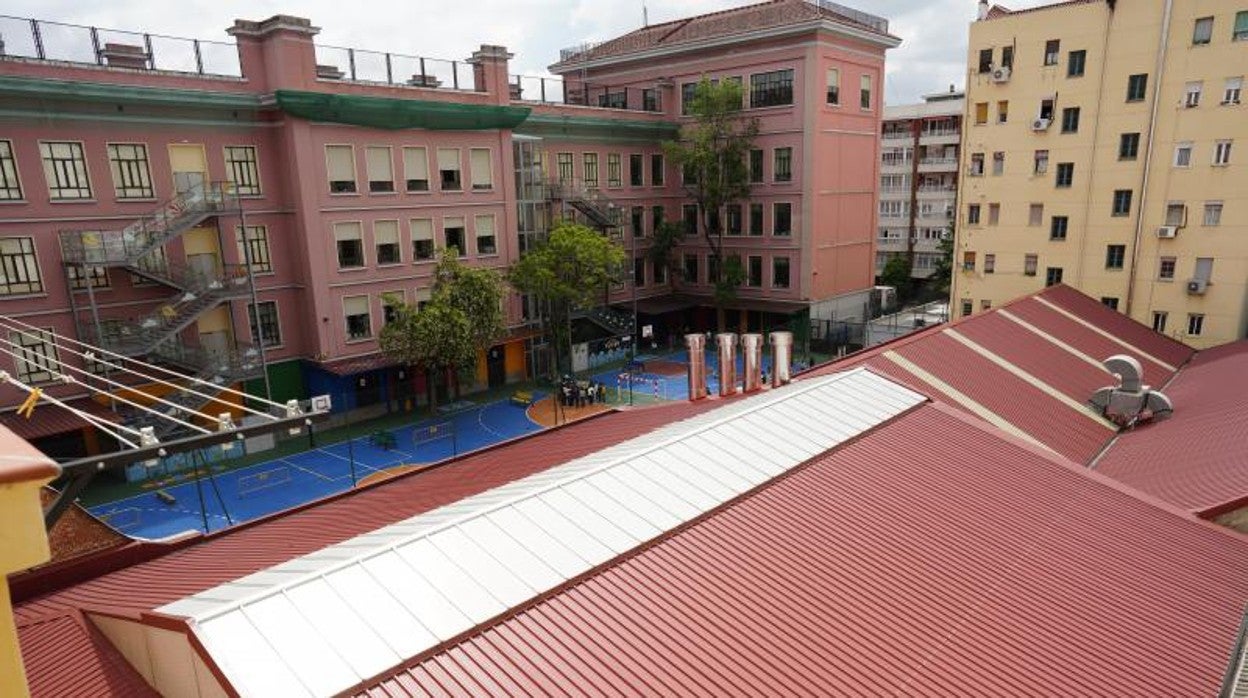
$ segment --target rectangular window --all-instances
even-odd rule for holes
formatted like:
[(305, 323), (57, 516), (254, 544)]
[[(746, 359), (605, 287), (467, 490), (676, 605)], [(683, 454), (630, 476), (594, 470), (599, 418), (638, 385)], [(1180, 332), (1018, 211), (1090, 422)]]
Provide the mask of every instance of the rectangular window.
[(643, 111), (652, 112), (660, 111), (659, 97), (657, 89), (653, 88), (643, 88), (641, 92), (642, 100), (642, 107)]
[(1175, 277), (1177, 262), (1176, 257), (1171, 256), (1160, 258), (1158, 273), (1158, 278), (1162, 280), (1173, 280)]
[(115, 143), (107, 145), (107, 149), (116, 199), (149, 199), (155, 196), (151, 180), (146, 144)]
[(353, 148), (348, 145), (325, 145), (329, 187), (330, 193), (353, 193), (357, 191), (356, 172)]
[(634, 258), (634, 267), (633, 282), (636, 287), (641, 287), (645, 286), (645, 273), (646, 261), (645, 257), (638, 256)]
[(992, 174), (995, 176), (1000, 176), (1004, 174), (1005, 158), (1005, 152), (1001, 151), (993, 152), (993, 157)]
[(1044, 211), (1044, 204), (1033, 204), (1030, 205), (1028, 226), (1041, 226), (1043, 221)]
[(665, 179), (665, 166), (663, 154), (651, 154), (651, 182), (652, 186), (663, 186)]
[(1187, 334), (1190, 336), (1200, 336), (1203, 331), (1204, 314), (1192, 314), (1188, 314), (1188, 321)]
[(438, 148), (436, 154), (440, 177), (440, 190), (445, 191), (462, 191), (460, 152), (459, 148)]
[(1222, 102), (1223, 106), (1237, 105), (1241, 103), (1243, 77), (1233, 77), (1225, 79), (1224, 90), (1224, 96)]
[(1086, 54), (1086, 50), (1078, 50), (1068, 52), (1068, 77), (1079, 77), (1083, 76), (1085, 72)]
[(472, 148), (469, 150), (472, 190), (477, 191), (493, 190), (494, 186), (491, 151), (487, 148)]
[(1185, 84), (1185, 91), (1184, 106), (1187, 108), (1194, 108), (1199, 105), (1203, 89), (1203, 81), (1192, 81)]
[(1100, 300), (1102, 304), (1109, 308), (1113, 310), (1118, 310), (1119, 300), (1117, 297), (1101, 297)]
[(617, 153), (609, 153), (607, 158), (608, 172), (608, 187), (622, 187), (622, 170), (621, 154)]
[(1154, 311), (1152, 315), (1152, 329), (1157, 332), (1162, 333), (1166, 332), (1168, 313), (1163, 311)]
[(369, 296), (364, 295), (358, 296), (348, 296), (343, 299), (344, 316), (348, 341), (355, 341), (367, 339), (372, 336), (371, 317), (369, 302)]
[(557, 165), (557, 175), (559, 183), (569, 183), (575, 179), (573, 153), (567, 152), (559, 152), (556, 157)]
[(583, 182), (587, 188), (598, 188), (599, 184), (599, 159), (597, 153), (583, 153)]
[(1248, 41), (1248, 10), (1244, 10), (1236, 13), (1232, 34), (1232, 41)]
[(1206, 226), (1219, 226), (1222, 213), (1223, 205), (1222, 201), (1212, 201), (1204, 203), (1204, 213), (1203, 224)]
[(1186, 226), (1186, 206), (1183, 202), (1167, 203), (1166, 216), (1166, 225), (1184, 227)]
[(1011, 68), (1013, 67), (1014, 51), (1014, 47), (1009, 45), (1002, 47), (1002, 67)]
[(792, 233), (792, 203), (773, 203), (773, 223), (772, 234), (775, 236), (790, 236)]
[(83, 290), (87, 288), (88, 279), (92, 288), (97, 289), (105, 289), (110, 288), (110, 282), (107, 273), (107, 269), (103, 267), (87, 267), (84, 275), (82, 268), (75, 266), (68, 266), (66, 269), (71, 289), (76, 290)]
[(281, 337), (279, 315), (276, 301), (263, 301), (258, 304), (248, 304), (249, 319), (251, 340), (253, 344), (261, 344), (266, 347), (274, 347), (282, 345)]
[(974, 271), (976, 266), (977, 253), (973, 251), (967, 251), (963, 253), (962, 268), (965, 271)]
[(1203, 17), (1195, 20), (1192, 41), (1193, 45), (1202, 45), (1209, 44), (1212, 38), (1214, 19), (1213, 17)]
[(642, 206), (633, 206), (630, 210), (630, 226), (633, 237), (642, 239), (645, 235), (645, 227), (644, 223), (645, 213), (645, 208)]
[(1000, 213), (1001, 205), (998, 203), (990, 203), (988, 206), (988, 225), (993, 226), (998, 225), (1000, 220)]
[(979, 225), (981, 220), (981, 204), (968, 204), (967, 215), (967, 225)]
[(1053, 216), (1051, 219), (1050, 234), (1050, 240), (1060, 241), (1065, 240), (1067, 236), (1069, 220), (1067, 216)]
[(982, 176), (984, 173), (984, 153), (972, 153), (970, 168), (968, 174), (972, 176)]
[(1034, 153), (1034, 165), (1033, 170), (1034, 174), (1046, 174), (1047, 172), (1049, 157), (1049, 150), (1036, 150)]
[(726, 213), (726, 235), (739, 236), (744, 233), (743, 224), (742, 206), (739, 204), (729, 204), (725, 207)]
[(1129, 216), (1130, 212), (1133, 195), (1133, 190), (1115, 190), (1113, 194), (1113, 202), (1111, 215), (1116, 217)]
[(1191, 166), (1193, 147), (1192, 142), (1177, 143), (1175, 148), (1174, 167), (1186, 168)]
[(7, 140), (0, 140), (0, 201), (14, 201), (21, 200), (23, 196), (11, 141)]
[(55, 343), (55, 337), (52, 330), (42, 330), (37, 329), (21, 332), (10, 332), (9, 341), (14, 350), (14, 360), (18, 379), (27, 384), (38, 384), (53, 381), (61, 372), (58, 353)]
[(1213, 166), (1224, 166), (1230, 164), (1232, 147), (1233, 143), (1231, 140), (1219, 140), (1215, 142), (1213, 162)]
[(774, 257), (772, 260), (773, 264), (772, 277), (772, 287), (777, 288), (786, 289), (790, 287), (790, 259), (787, 257)]
[(973, 301), (968, 299), (963, 299), (960, 304), (960, 313), (962, 317), (970, 316), (973, 312)]
[(479, 214), (474, 216), (474, 230), (476, 238), (476, 249), (478, 255), (495, 255), (498, 251), (496, 241), (495, 218), (494, 214)]
[(685, 235), (693, 235), (697, 233), (698, 225), (698, 206), (695, 204), (684, 204), (682, 207), (682, 221)]
[(249, 256), (252, 274), (269, 273), (273, 271), (266, 226), (247, 226), (245, 235), (242, 227), (236, 226), (235, 230), (238, 252), (240, 263), (246, 264)]
[(44, 170), (51, 200), (78, 200), (93, 198), (82, 144), (78, 142), (46, 142), (40, 142), (40, 147)]
[(839, 69), (835, 68), (828, 68), (826, 75), (826, 103), (829, 105), (840, 105), (839, 92), (839, 86), (840, 80)]
[(1105, 265), (1106, 269), (1115, 270), (1122, 270), (1125, 260), (1125, 245), (1117, 244), (1107, 245), (1106, 252), (1106, 260)]
[(403, 147), (404, 174), (407, 192), (418, 192), (429, 191), (429, 170), (426, 147)]
[(991, 274), (995, 273), (995, 254), (984, 254), (984, 274)]
[(1073, 184), (1074, 163), (1058, 163), (1056, 177), (1056, 186), (1059, 188), (1070, 188)]
[(338, 267), (342, 269), (359, 268), (365, 266), (361, 228), (361, 222), (340, 222), (332, 224), (337, 249)]
[(657, 285), (667, 283), (667, 268), (666, 264), (659, 260), (652, 260), (652, 275), (653, 283)]
[(747, 257), (746, 282), (747, 287), (762, 287), (763, 265), (763, 259), (761, 256), (751, 255)]
[(989, 117), (989, 102), (979, 102), (975, 104), (975, 125), (982, 125), (987, 124)]
[(693, 103), (696, 93), (698, 83), (693, 82), (689, 83), (683, 83), (681, 87), (681, 112), (682, 116), (690, 116), (693, 112)]
[(414, 219), (410, 221), (413, 255), (414, 261), (429, 261), (434, 259), (435, 253), (433, 220), (429, 219)]
[(665, 218), (664, 207), (660, 205), (651, 206), (651, 219), (652, 223), (651, 230), (658, 231), (659, 227), (663, 224)]
[(1212, 279), (1212, 271), (1214, 264), (1214, 258), (1204, 258), (1196, 257), (1193, 279), (1197, 281), (1202, 281), (1206, 283), (1210, 283)]
[(749, 206), (749, 221), (748, 234), (751, 236), (762, 236), (764, 231), (764, 208), (762, 203), (751, 203)]
[(1046, 287), (1056, 285), (1062, 283), (1063, 275), (1063, 269), (1059, 267), (1048, 267), (1046, 270), (1046, 278), (1045, 285)]
[(1146, 97), (1148, 74), (1134, 74), (1129, 76), (1126, 97), (1126, 102), (1134, 102), (1143, 101)]
[(1043, 65), (1047, 66), (1053, 66), (1058, 64), (1060, 49), (1060, 40), (1047, 40), (1045, 48)]
[(793, 104), (793, 79), (794, 71), (789, 69), (750, 75), (750, 107), (755, 108)]
[(384, 220), (373, 222), (376, 261), (378, 265), (398, 264), (402, 262), (399, 238), (399, 224), (397, 220)]
[(400, 310), (405, 301), (405, 292), (399, 291), (382, 292), (379, 296), (383, 317), (383, 327), (392, 323), (398, 319)]
[(1076, 133), (1079, 127), (1080, 107), (1071, 107), (1069, 108), (1064, 108), (1062, 114), (1062, 133)]
[(749, 153), (749, 173), (751, 183), (761, 183), (764, 179), (764, 151), (761, 149), (751, 149)]
[(448, 251), (452, 251), (454, 256), (461, 257), (465, 256), (468, 251), (466, 244), (465, 223), (463, 217), (448, 217), (443, 219), (443, 223), (445, 246)]
[(1038, 114), (1039, 119), (1043, 121), (1043, 129), (1047, 129), (1054, 116), (1055, 102), (1054, 98), (1041, 99), (1041, 105)]
[(1120, 141), (1118, 155), (1119, 160), (1136, 160), (1138, 156), (1138, 152), (1140, 139), (1140, 133), (1124, 133), (1120, 135)]
[(1004, 124), (1008, 122), (1009, 103), (1008, 100), (1001, 100), (997, 102), (998, 124)]
[(1024, 276), (1036, 276), (1038, 267), (1038, 255), (1034, 254), (1025, 254), (1024, 261)]
[(872, 107), (872, 77), (869, 75), (862, 75), (860, 82), (860, 108), (864, 110), (870, 110)]
[(685, 283), (694, 284), (699, 283), (698, 255), (687, 253), (683, 255), (682, 274), (682, 279)]
[(629, 172), (630, 186), (639, 187), (644, 185), (644, 155), (640, 154), (630, 154), (629, 159)]
[(792, 180), (792, 147), (785, 147), (774, 149), (774, 161), (773, 180), (776, 182), (788, 182)]
[(258, 167), (257, 149), (253, 146), (225, 146), (224, 151), (227, 179), (233, 186), (234, 192), (241, 196), (259, 196), (262, 192)]
[(978, 73), (983, 74), (991, 72), (993, 68), (994, 48), (987, 48), (979, 50), (978, 69)]
[(391, 193), (395, 191), (391, 148), (383, 146), (367, 146), (365, 149), (368, 186), (370, 193)]

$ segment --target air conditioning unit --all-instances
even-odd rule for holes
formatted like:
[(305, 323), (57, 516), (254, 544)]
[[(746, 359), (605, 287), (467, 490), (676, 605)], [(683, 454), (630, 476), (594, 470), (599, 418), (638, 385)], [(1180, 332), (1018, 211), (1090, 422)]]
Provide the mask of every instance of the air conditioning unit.
[(991, 78), (993, 82), (998, 83), (1008, 82), (1011, 75), (1011, 68), (1007, 66), (1003, 66), (994, 69), (991, 73)]
[(1051, 119), (1047, 118), (1036, 118), (1032, 124), (1032, 131), (1045, 131), (1051, 126)]
[(1156, 233), (1157, 238), (1162, 239), (1172, 239), (1177, 236), (1178, 226), (1161, 226), (1157, 228)]
[(1187, 284), (1187, 291), (1189, 295), (1204, 295), (1207, 289), (1208, 281), (1203, 279), (1192, 279)]

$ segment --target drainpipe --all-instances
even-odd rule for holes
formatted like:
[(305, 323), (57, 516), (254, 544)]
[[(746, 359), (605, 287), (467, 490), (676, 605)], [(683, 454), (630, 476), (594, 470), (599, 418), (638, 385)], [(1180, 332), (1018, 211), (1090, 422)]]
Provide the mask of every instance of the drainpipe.
[(1132, 250), (1124, 312), (1129, 318), (1132, 314), (1137, 266), (1139, 259), (1139, 252), (1144, 226), (1144, 216), (1147, 200), (1147, 190), (1154, 151), (1154, 141), (1168, 41), (1168, 35), (1172, 14), (1173, 0), (1166, 0), (1164, 8), (1163, 22), (1159, 38), (1159, 43), (1154, 72), (1155, 76), (1148, 131), (1148, 140), (1145, 155), (1140, 187), (1141, 194), (1138, 207), (1137, 221)]

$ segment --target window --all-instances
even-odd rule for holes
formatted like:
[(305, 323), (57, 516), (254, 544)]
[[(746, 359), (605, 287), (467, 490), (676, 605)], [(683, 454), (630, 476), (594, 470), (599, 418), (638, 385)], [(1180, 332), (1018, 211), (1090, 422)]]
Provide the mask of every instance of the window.
[(1232, 78), (1227, 78), (1224, 85), (1224, 95), (1222, 105), (1238, 105), (1241, 101), (1242, 85), (1243, 77), (1234, 77)]
[(789, 236), (792, 232), (792, 203), (773, 203), (773, 226), (772, 231), (774, 236)]
[(1204, 314), (1200, 314), (1192, 313), (1188, 315), (1187, 335), (1192, 336), (1200, 336), (1203, 331)]
[(772, 288), (790, 288), (790, 259), (787, 257), (774, 257), (772, 261), (773, 262), (772, 277)]
[(618, 153), (609, 153), (607, 161), (608, 169), (608, 187), (622, 187), (622, 168), (621, 155)]
[(369, 298), (366, 294), (358, 296), (348, 296), (343, 299), (344, 314), (348, 341), (356, 341), (370, 338), (372, 334), (371, 327), (371, 317), (369, 305)]
[(1190, 141), (1176, 144), (1174, 160), (1174, 166), (1184, 168), (1190, 167), (1192, 159), (1193, 145)]
[(968, 251), (963, 253), (962, 268), (965, 271), (974, 271), (976, 264), (976, 259), (977, 253), (973, 251)]
[(750, 107), (754, 108), (792, 104), (793, 98), (793, 69), (788, 69), (772, 72), (750, 75)]
[(1146, 98), (1146, 93), (1148, 74), (1134, 74), (1129, 76), (1126, 97), (1126, 102), (1135, 102), (1142, 101)]
[(658, 91), (653, 88), (643, 88), (641, 92), (642, 100), (642, 107), (643, 111), (654, 112), (660, 111)]
[(1045, 48), (1043, 65), (1048, 66), (1057, 65), (1060, 52), (1060, 40), (1047, 40)]
[(749, 287), (753, 287), (757, 288), (762, 286), (763, 267), (763, 259), (761, 256), (751, 255), (747, 257), (746, 284)]
[(1045, 287), (1062, 283), (1063, 273), (1063, 269), (1059, 267), (1048, 267), (1046, 270), (1046, 276)]
[(994, 50), (991, 48), (988, 48), (979, 50), (978, 73), (983, 74), (991, 72), (993, 67), (993, 62)]
[(1038, 117), (1045, 122), (1044, 127), (1047, 130), (1048, 124), (1053, 118), (1054, 114), (1055, 102), (1054, 98), (1041, 99), (1041, 105), (1038, 113)]
[(1042, 225), (1044, 210), (1044, 205), (1032, 203), (1029, 208), (1029, 216), (1028, 225), (1030, 226), (1037, 227)]
[(1000, 216), (1000, 209), (1001, 207), (999, 203), (990, 203), (988, 206), (988, 225), (994, 226), (999, 224)]
[(410, 223), (412, 240), (413, 257), (414, 261), (429, 261), (434, 259), (435, 252), (433, 222), (431, 219), (412, 219)]
[(984, 153), (972, 153), (970, 168), (968, 174), (972, 176), (982, 176), (984, 173)]
[(981, 204), (969, 204), (967, 212), (967, 225), (976, 225), (980, 224), (981, 214)]
[(92, 193), (82, 144), (78, 142), (39, 142), (45, 175), (51, 199), (55, 201), (60, 200), (91, 199)]
[(556, 157), (557, 165), (557, 174), (559, 183), (568, 183), (575, 179), (574, 168), (573, 154), (569, 152), (559, 152)]
[(1118, 160), (1137, 160), (1140, 138), (1140, 133), (1124, 133), (1120, 135), (1120, 141), (1118, 155)]
[(1103, 305), (1111, 309), (1116, 311), (1118, 309), (1119, 299), (1116, 297), (1101, 297), (1100, 300)]
[(442, 191), (462, 191), (460, 152), (458, 148), (438, 148), (436, 153), (440, 178), (440, 187)]
[(995, 273), (995, 254), (984, 254), (984, 274), (991, 274)]
[(272, 264), (267, 235), (267, 226), (246, 226), (246, 236), (242, 227), (235, 227), (236, 240), (240, 262), (246, 264), (250, 256), (251, 273), (256, 274), (273, 272)]
[(652, 278), (654, 284), (665, 284), (667, 281), (667, 267), (665, 262), (658, 260), (652, 260)]
[(1113, 202), (1111, 215), (1116, 217), (1129, 216), (1130, 212), (1133, 195), (1133, 190), (1115, 190), (1113, 194)]
[(1036, 276), (1038, 265), (1038, 255), (1034, 254), (1025, 254), (1024, 261), (1024, 275), (1029, 276)]
[(1162, 280), (1173, 280), (1175, 277), (1177, 263), (1177, 259), (1172, 256), (1160, 258), (1158, 273), (1158, 278)]
[(699, 283), (699, 259), (697, 254), (683, 254), (683, 264), (682, 269), (684, 282), (694, 284)]
[(644, 155), (640, 154), (629, 154), (629, 174), (630, 186), (639, 187), (644, 185)]
[(1068, 77), (1079, 77), (1083, 76), (1085, 72), (1086, 54), (1086, 50), (1078, 50), (1068, 52)]
[(973, 301), (969, 299), (963, 299), (960, 304), (960, 312), (962, 317), (969, 316), (973, 313)]
[(1079, 127), (1080, 107), (1071, 107), (1063, 109), (1062, 116), (1062, 133), (1076, 133)]
[(1214, 17), (1203, 17), (1195, 20), (1192, 41), (1193, 45), (1202, 45), (1209, 44), (1212, 37)]
[(1204, 203), (1204, 212), (1203, 225), (1208, 226), (1219, 226), (1222, 212), (1223, 204), (1221, 201), (1210, 201)]
[(405, 292), (399, 291), (382, 292), (379, 298), (383, 316), (383, 327), (392, 323), (398, 319), (400, 310), (405, 301)]
[(975, 125), (982, 125), (987, 124), (989, 116), (989, 102), (979, 102), (975, 104)]
[(1034, 165), (1033, 170), (1034, 174), (1046, 174), (1047, 172), (1049, 157), (1049, 150), (1036, 150), (1034, 154)]
[(1067, 216), (1054, 216), (1051, 218), (1050, 231), (1050, 240), (1059, 241), (1065, 240), (1067, 236), (1069, 220)]
[(1184, 106), (1187, 108), (1196, 108), (1199, 104), (1203, 88), (1203, 81), (1192, 81), (1185, 84), (1185, 93)]
[(468, 250), (466, 244), (464, 223), (464, 219), (460, 217), (448, 217), (443, 219), (443, 223), (445, 246), (447, 250), (453, 250), (455, 255), (461, 257), (466, 255)]
[(725, 207), (726, 213), (726, 235), (739, 236), (743, 234), (742, 208), (740, 204), (730, 204)]
[(641, 238), (645, 236), (645, 227), (644, 223), (645, 213), (645, 208), (642, 206), (633, 206), (630, 210), (630, 227), (634, 238)]
[(1202, 258), (1198, 257), (1195, 261), (1195, 267), (1193, 276), (1193, 280), (1202, 281), (1206, 283), (1210, 283), (1212, 279), (1212, 271), (1214, 264), (1214, 258)]
[(764, 151), (761, 149), (751, 149), (749, 152), (749, 175), (751, 183), (759, 183), (763, 182), (764, 176)]
[(665, 168), (664, 163), (664, 159), (662, 154), (651, 154), (651, 182), (652, 186), (663, 186), (665, 180), (664, 173)]
[(476, 237), (476, 249), (478, 255), (492, 255), (497, 254), (497, 250), (495, 226), (495, 216), (491, 214), (479, 214), (474, 217), (474, 229)]
[[(477, 191), (492, 190), (494, 186), (491, 151), (487, 148), (472, 148), (469, 150), (472, 190)], [(618, 173), (618, 161), (617, 163), (617, 175)]]
[(1213, 163), (1214, 166), (1224, 166), (1230, 163), (1232, 147), (1232, 140), (1217, 140), (1215, 144)]
[[(142, 144), (130, 144), (118, 143), (108, 145), (107, 150), (114, 187), (115, 195), (118, 199), (149, 199), (155, 196), (151, 179), (146, 145)], [(227, 158), (230, 149), (226, 148)], [(229, 164), (227, 159), (227, 169)]]
[(1167, 203), (1166, 216), (1166, 225), (1171, 226), (1177, 226), (1182, 227), (1186, 225), (1186, 206), (1183, 202)]
[(325, 145), (330, 193), (353, 193), (357, 191), (354, 155), (352, 146), (346, 145)]
[(1115, 270), (1119, 270), (1123, 268), (1125, 260), (1125, 245), (1117, 244), (1109, 244), (1106, 249), (1106, 260), (1105, 265), (1106, 269)]
[(664, 207), (660, 205), (656, 205), (651, 207), (652, 221), (652, 230), (657, 231), (664, 221)]
[(696, 234), (698, 226), (698, 206), (695, 204), (684, 204), (682, 207), (682, 221), (685, 234), (689, 235)]
[(752, 236), (762, 236), (764, 225), (764, 206), (760, 203), (751, 203), (749, 206), (749, 223), (748, 234)]
[(407, 192), (416, 192), (429, 191), (429, 171), (426, 147), (403, 147), (404, 174)]
[(683, 83), (681, 87), (681, 112), (682, 116), (688, 116), (692, 114), (692, 108), (698, 83), (692, 82), (690, 83)]
[(1009, 104), (1008, 100), (1002, 100), (997, 102), (998, 124), (1004, 124), (1008, 122), (1008, 118)]
[(1060, 188), (1070, 188), (1073, 184), (1074, 163), (1058, 163), (1056, 177), (1056, 186)]
[(397, 220), (383, 220), (374, 222), (373, 226), (376, 261), (378, 265), (398, 264), (402, 262), (399, 238), (399, 224)]
[(76, 290), (83, 290), (87, 288), (87, 281), (90, 280), (90, 286), (94, 289), (104, 289), (111, 288), (106, 268), (93, 266), (85, 269), (86, 277), (83, 276), (84, 272), (82, 268), (77, 266), (67, 266), (66, 269), (71, 289)]
[(391, 148), (383, 146), (367, 146), (365, 150), (366, 160), (366, 170), (369, 193), (391, 193), (395, 191), (395, 187), (393, 179), (393, 168)]
[(1167, 325), (1168, 313), (1163, 311), (1154, 311), (1152, 314), (1152, 329), (1157, 332), (1164, 333)]
[(1002, 66), (1008, 68), (1013, 68), (1014, 46), (1007, 45), (1007, 46), (1002, 47)]
[(839, 86), (840, 80), (839, 69), (835, 68), (828, 68), (826, 75), (826, 103), (829, 105), (840, 105), (839, 92)]
[(33, 329), (21, 332), (9, 332), (9, 343), (14, 349), (17, 378), (25, 384), (46, 383), (55, 380), (61, 369), (53, 331)]
[(633, 279), (635, 287), (641, 287), (645, 285), (645, 257), (639, 257), (634, 257), (634, 268)]
[(1243, 11), (1238, 11), (1236, 15), (1232, 33), (1232, 41), (1244, 41), (1248, 40), (1248, 10)]
[(332, 224), (337, 249), (338, 265), (340, 269), (360, 268), (365, 264), (361, 231), (361, 222), (340, 222)]
[(225, 146), (224, 153), (227, 179), (233, 186), (234, 192), (240, 196), (258, 196), (262, 193), (258, 168), (257, 151), (254, 146)]
[(774, 149), (773, 178), (775, 182), (788, 182), (792, 180), (792, 147), (785, 147)]
[(1005, 158), (1005, 152), (1001, 151), (993, 152), (993, 159), (992, 174), (995, 176), (1000, 176), (1004, 174)]
[(714, 255), (707, 255), (707, 283), (715, 283), (719, 281), (720, 275), (720, 268), (719, 259)]
[(282, 345), (281, 338), (279, 316), (276, 301), (263, 301), (258, 304), (248, 304), (249, 319), (251, 340), (253, 344), (262, 345), (266, 347), (274, 347)]
[(11, 201), (21, 200), (23, 196), (11, 141), (7, 140), (0, 140), (0, 200)]
[(870, 110), (872, 107), (872, 77), (869, 75), (862, 75), (860, 83), (860, 107), (864, 110)]
[(583, 182), (587, 188), (598, 188), (599, 184), (599, 159), (597, 153), (583, 153)]

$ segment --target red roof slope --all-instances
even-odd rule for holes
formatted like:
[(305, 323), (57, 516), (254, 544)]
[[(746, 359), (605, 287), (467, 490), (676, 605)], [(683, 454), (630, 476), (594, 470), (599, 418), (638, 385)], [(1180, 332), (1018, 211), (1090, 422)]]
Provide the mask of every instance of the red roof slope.
[(1248, 504), (1248, 339), (1201, 352), (1163, 391), (1174, 404), (1173, 416), (1166, 421), (1145, 425), (1121, 435), (1095, 466), (1098, 471), (1180, 507), (1212, 515)]
[[(26, 624), (21, 630), (20, 645), (26, 670), (28, 685), (33, 696), (55, 696), (59, 698), (86, 697), (146, 697), (158, 695), (128, 663), (103, 635), (77, 613), (68, 613), (37, 622)], [(47, 661), (48, 657), (72, 658), (73, 666), (68, 671)]]
[(1248, 595), (1248, 539), (1146, 501), (1117, 484), (1011, 440), (947, 408), (928, 405), (841, 447), (632, 555), (628, 555), (386, 678), (359, 689), (370, 696), (461, 695), (1036, 695), (1192, 696), (1216, 694)]
[(1036, 295), (1085, 319), (1095, 319), (1096, 325), (1125, 341), (1174, 366), (1178, 366), (1192, 356), (1194, 352), (1192, 348), (1172, 338), (1158, 332), (1118, 312), (1110, 310), (1096, 300), (1066, 285), (1055, 285)]

